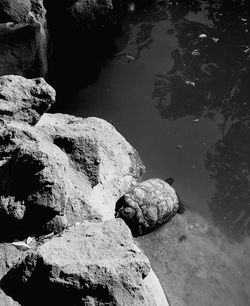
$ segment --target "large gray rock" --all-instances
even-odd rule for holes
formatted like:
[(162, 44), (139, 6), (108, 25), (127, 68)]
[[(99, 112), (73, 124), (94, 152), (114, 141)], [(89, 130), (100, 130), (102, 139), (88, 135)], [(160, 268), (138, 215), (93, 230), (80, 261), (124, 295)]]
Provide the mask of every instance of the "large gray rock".
[(97, 118), (91, 117), (83, 119), (67, 115), (57, 114), (51, 115), (45, 114), (38, 123), (38, 129), (42, 128), (47, 133), (51, 136), (53, 143), (63, 151), (70, 160), (68, 173), (70, 185), (69, 190), (71, 195), (68, 201), (66, 211), (70, 219), (80, 218), (80, 220), (85, 220), (87, 215), (91, 216), (91, 214), (82, 211), (83, 203), (91, 203), (91, 207), (99, 214), (95, 218), (106, 220), (114, 217), (115, 203), (120, 196), (140, 177), (144, 169), (137, 152), (116, 130), (113, 126), (104, 120)]
[[(37, 103), (31, 103), (33, 97), (28, 94), (31, 90), (27, 89), (27, 97), (24, 90), (18, 90), (23, 87), (18, 85), (6, 91), (2, 94), (9, 102), (2, 101), (2, 121), (0, 126), (0, 224), (2, 235), (12, 232), (12, 235), (20, 231), (36, 231), (41, 230), (59, 232), (69, 225), (78, 221), (89, 220), (101, 221), (113, 218), (117, 199), (140, 177), (144, 168), (137, 153), (115, 129), (112, 125), (101, 119), (95, 118), (82, 119), (67, 115), (57, 114), (52, 115), (44, 114), (38, 123), (34, 127), (27, 123), (35, 123), (44, 109), (43, 105), (49, 106), (42, 100), (52, 95), (42, 92), (39, 83), (35, 91), (39, 99)], [(10, 103), (10, 112), (4, 111)], [(21, 99), (15, 103), (11, 103), (17, 97)], [(31, 89), (35, 81), (31, 80)], [(43, 101), (40, 106), (36, 105)], [(13, 115), (13, 121), (10, 120)]]
[(46, 13), (42, 0), (4, 0), (0, 2), (0, 75), (15, 74), (30, 77), (34, 77), (45, 76), (48, 68), (47, 65), (48, 34), (45, 15)]
[[(1, 286), (7, 294), (26, 305), (34, 305), (34, 295), (40, 299), (36, 301), (36, 305), (118, 305), (145, 306), (167, 306), (168, 304), (160, 286), (155, 293), (149, 290), (150, 282), (155, 280), (154, 274), (151, 274), (151, 268), (148, 260), (133, 242), (130, 230), (121, 219), (117, 219), (99, 223), (86, 222), (80, 225), (72, 227), (61, 235), (45, 243), (35, 251), (31, 252), (19, 263), (7, 273), (1, 282)], [(146, 279), (150, 274), (150, 280)]]
[(22, 77), (14, 75), (9, 75), (0, 77), (0, 115), (1, 119), (10, 121), (14, 120), (27, 122), (32, 125), (36, 123), (44, 112), (46, 112), (55, 101), (55, 90), (45, 82), (43, 78), (31, 79), (26, 79)]

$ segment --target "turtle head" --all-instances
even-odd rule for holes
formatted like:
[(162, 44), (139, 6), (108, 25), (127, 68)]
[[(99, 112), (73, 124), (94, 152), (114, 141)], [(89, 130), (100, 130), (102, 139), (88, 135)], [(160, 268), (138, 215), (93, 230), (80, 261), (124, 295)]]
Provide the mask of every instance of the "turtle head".
[(164, 180), (166, 182), (171, 186), (172, 186), (174, 182), (174, 178), (170, 177)]
[(136, 214), (136, 212), (134, 208), (130, 207), (122, 207), (119, 212), (120, 212), (120, 216), (126, 219), (132, 219)]

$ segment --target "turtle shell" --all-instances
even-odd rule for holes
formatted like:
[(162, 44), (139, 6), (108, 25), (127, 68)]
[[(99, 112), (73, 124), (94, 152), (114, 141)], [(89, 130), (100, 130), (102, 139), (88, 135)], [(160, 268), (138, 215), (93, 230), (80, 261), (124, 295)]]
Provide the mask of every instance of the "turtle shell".
[(122, 218), (130, 228), (134, 236), (142, 235), (151, 231), (168, 221), (175, 215), (179, 207), (179, 202), (178, 197), (174, 189), (165, 181), (157, 178), (153, 178), (142, 182), (134, 186), (117, 202), (116, 209), (116, 217)]

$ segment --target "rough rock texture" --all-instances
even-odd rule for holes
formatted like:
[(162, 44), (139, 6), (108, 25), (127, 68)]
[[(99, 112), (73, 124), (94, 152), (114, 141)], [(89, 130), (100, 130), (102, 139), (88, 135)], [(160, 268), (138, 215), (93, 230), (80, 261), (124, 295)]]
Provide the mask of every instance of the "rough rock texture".
[[(40, 118), (44, 111), (48, 109), (55, 99), (55, 92), (43, 79), (27, 80), (19, 76), (0, 77), (0, 242), (17, 239), (22, 240), (33, 234), (23, 244), (0, 243), (0, 306), (34, 306), (34, 295), (39, 297), (35, 304), (53, 306), (95, 305), (168, 306), (163, 290), (147, 259), (133, 242), (130, 230), (121, 219), (113, 219), (116, 200), (129, 189), (141, 175), (144, 168), (137, 153), (115, 129), (112, 125), (101, 119), (95, 118), (84, 119), (62, 114), (45, 114)], [(39, 236), (51, 232), (60, 236), (51, 235)], [(71, 227), (77, 221), (86, 221), (82, 223)]]
[[(1, 243), (3, 244), (0, 244), (0, 279), (4, 276), (22, 256), (23, 255), (21, 251), (19, 250), (14, 246), (10, 244), (5, 243)], [(19, 303), (15, 302), (12, 298), (8, 296), (0, 289), (0, 305), (3, 306), (15, 306), (20, 305)]]
[(32, 80), (26, 80), (21, 77), (2, 77), (3, 85), (0, 91), (0, 112), (1, 116), (0, 129), (0, 220), (1, 236), (8, 233), (10, 236), (18, 232), (25, 236), (24, 232), (41, 230), (59, 232), (69, 225), (77, 221), (88, 220), (107, 220), (114, 216), (116, 200), (140, 177), (144, 168), (137, 153), (115, 129), (115, 128), (105, 121), (97, 118), (88, 118), (84, 119), (62, 114), (44, 114), (40, 120), (35, 126), (31, 126), (50, 105), (54, 98), (54, 92), (42, 79)]
[(7, 273), (0, 283), (5, 292), (25, 305), (34, 305), (33, 295), (39, 296), (39, 301), (36, 301), (36, 305), (115, 305), (148, 306), (168, 306), (167, 301), (156, 296), (157, 292), (163, 298), (164, 294), (158, 286), (158, 291), (149, 293), (148, 288), (150, 282), (155, 276), (150, 274), (151, 279), (147, 280), (151, 268), (148, 260), (133, 242), (130, 231), (121, 219), (112, 220), (99, 223), (86, 222), (71, 228), (65, 232), (60, 237), (56, 237), (44, 244), (35, 251), (31, 252), (19, 263)]
[(116, 216), (124, 219), (124, 220), (131, 229), (134, 236), (145, 234), (153, 230), (171, 219), (176, 213), (179, 207), (179, 201), (174, 189), (166, 182), (160, 179), (154, 178), (140, 183), (134, 186), (117, 202), (116, 209)]
[(111, 0), (93, 0), (89, 1), (85, 0), (78, 0), (72, 5), (67, 9), (70, 17), (72, 20), (72, 24), (76, 26), (81, 28), (81, 30), (91, 30), (96, 27), (101, 28), (105, 26), (112, 20), (113, 12), (113, 5)]
[(7, 296), (4, 292), (0, 290), (0, 305), (3, 306), (16, 306), (21, 305), (18, 302), (14, 301), (11, 297)]
[[(0, 279), (5, 275), (14, 264), (15, 263), (16, 263), (18, 259), (22, 257), (22, 252), (14, 246), (8, 243), (1, 243), (0, 246)], [(0, 304), (1, 306), (1, 302)]]
[(22, 77), (13, 75), (9, 75), (0, 77), (0, 115), (1, 119), (10, 121), (14, 120), (19, 121), (23, 121), (33, 125), (37, 122), (42, 114), (49, 109), (51, 105), (55, 102), (55, 93), (54, 89), (45, 82), (43, 78), (31, 79), (26, 79)]
[(100, 30), (109, 25), (114, 21), (113, 4), (111, 0), (80, 0), (58, 1), (53, 1), (45, 0), (45, 6), (47, 7), (49, 14), (51, 13), (55, 14), (57, 10), (59, 14), (59, 18), (63, 16), (67, 21), (67, 26), (72, 30), (78, 29), (81, 33), (85, 33), (85, 35), (90, 35), (85, 31), (92, 31), (98, 29)]
[(30, 77), (34, 77), (45, 76), (47, 72), (47, 62), (48, 36), (45, 15), (46, 11), (41, 0), (4, 0), (0, 2), (0, 75), (15, 74)]
[(26, 22), (28, 17), (29, 12), (31, 9), (31, 1), (29, 0), (2, 0), (0, 3), (0, 22), (3, 23), (11, 22), (22, 23)]
[[(93, 218), (106, 220), (114, 216), (115, 206), (116, 201), (141, 175), (144, 168), (137, 153), (115, 129), (112, 125), (101, 119), (91, 117), (84, 119), (66, 115), (59, 114), (51, 115), (45, 114), (38, 123), (38, 128), (43, 130), (50, 135), (51, 139), (56, 146), (61, 149), (69, 160), (66, 172), (68, 177), (68, 200), (66, 208), (66, 213), (70, 220), (78, 219), (83, 220), (87, 218)], [(93, 211), (97, 212), (92, 215)]]

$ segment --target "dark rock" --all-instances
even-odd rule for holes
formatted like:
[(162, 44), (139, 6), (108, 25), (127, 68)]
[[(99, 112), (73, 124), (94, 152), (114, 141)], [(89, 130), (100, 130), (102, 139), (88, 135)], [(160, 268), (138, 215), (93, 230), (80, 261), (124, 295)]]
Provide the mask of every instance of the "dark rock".
[[(160, 285), (151, 284), (157, 291), (148, 291), (151, 281), (156, 280), (151, 273), (151, 268), (147, 259), (133, 242), (131, 234), (129, 230), (121, 219), (117, 219), (99, 223), (87, 222), (71, 228), (60, 236), (56, 237), (45, 243), (35, 251), (28, 253), (26, 257), (6, 274), (0, 283), (5, 292), (19, 301), (24, 305), (34, 305), (34, 295), (40, 296), (35, 305), (102, 305), (167, 306), (168, 304)], [(150, 279), (146, 278), (150, 274)]]
[(55, 93), (54, 89), (50, 86), (41, 78), (33, 79), (29, 80), (19, 76), (9, 75), (0, 77), (0, 117), (6, 121), (12, 121), (14, 120), (19, 121), (23, 121), (33, 125), (37, 122), (43, 113), (46, 112), (55, 101)]
[[(45, 1), (45, 6), (47, 7), (49, 15), (58, 12), (58, 18), (66, 18), (67, 22), (66, 27), (72, 30), (77, 30), (86, 35), (91, 35), (96, 29), (103, 30), (103, 28), (108, 26), (114, 22), (114, 11), (113, 4), (111, 0), (85, 0), (53, 1)], [(50, 17), (53, 18), (53, 15)]]
[(98, 28), (101, 29), (109, 25), (113, 22), (113, 5), (111, 0), (78, 0), (72, 5), (67, 9), (72, 25), (82, 31), (82, 32), (87, 31), (91, 31)]
[(42, 229), (42, 232), (48, 233), (52, 233), (52, 232), (56, 234), (61, 232), (65, 229), (66, 229), (68, 225), (68, 221), (66, 215), (56, 215), (56, 216), (45, 224)]
[(132, 187), (123, 197), (119, 199), (116, 205), (116, 217), (119, 217), (123, 219), (131, 229), (134, 236), (142, 235), (148, 233), (171, 219), (176, 213), (179, 207), (179, 201), (174, 189), (166, 182), (160, 179), (155, 178), (140, 183)]
[[(59, 97), (65, 99), (65, 95), (77, 90), (85, 84), (95, 81), (100, 72), (103, 59), (110, 55), (113, 51), (115, 47), (114, 37), (116, 37), (120, 27), (111, 0), (99, 0), (59, 1), (48, 1), (45, 2), (48, 12), (47, 18), (50, 30), (50, 34), (53, 42), (53, 53), (50, 60), (50, 67), (49, 78), (50, 82), (57, 91)], [(71, 74), (71, 81), (64, 77)], [(81, 78), (77, 77), (81, 74)]]
[(0, 23), (14, 22), (17, 23), (26, 23), (28, 18), (29, 11), (31, 10), (31, 1), (29, 0), (1, 0), (0, 5)]
[(15, 74), (27, 77), (34, 77), (45, 76), (47, 72), (48, 34), (45, 16), (46, 11), (43, 6), (42, 0), (27, 0), (23, 1), (9, 0), (4, 0), (0, 2), (0, 75)]

